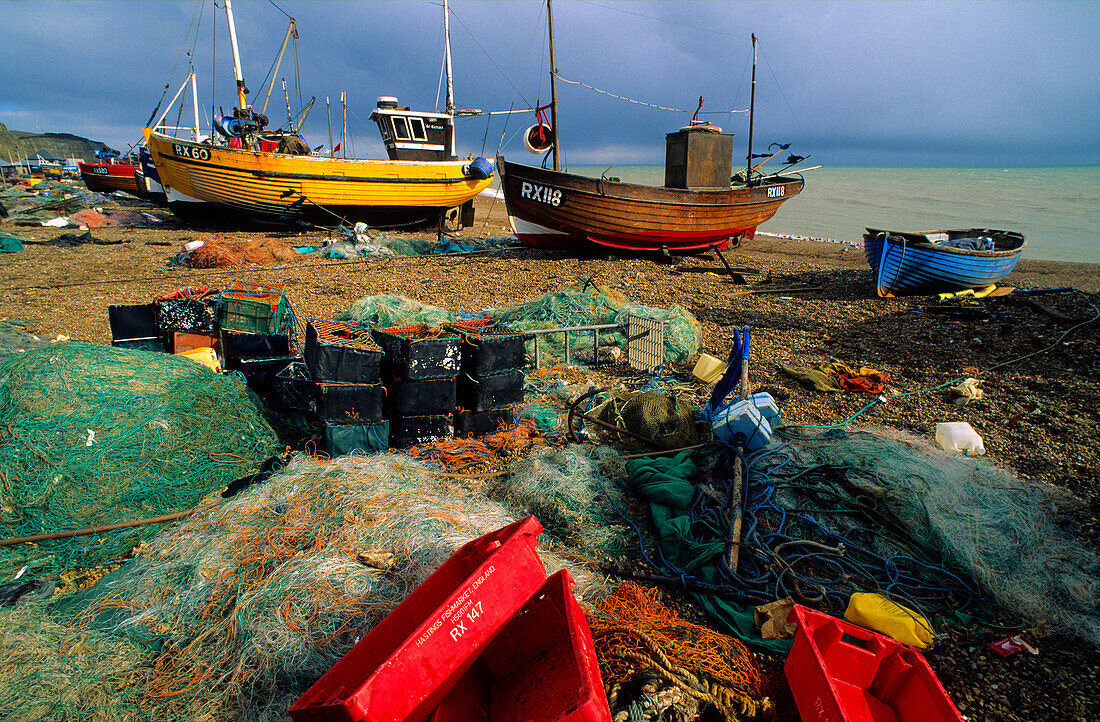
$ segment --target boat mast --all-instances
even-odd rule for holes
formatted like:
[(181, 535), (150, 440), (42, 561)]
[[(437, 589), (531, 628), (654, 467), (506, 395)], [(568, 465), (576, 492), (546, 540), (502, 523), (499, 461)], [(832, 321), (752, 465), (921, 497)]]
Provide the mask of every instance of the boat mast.
[(746, 186), (751, 185), (753, 133), (754, 111), (756, 80), (756, 68), (757, 58), (756, 43), (757, 39), (754, 33), (751, 35), (752, 41), (752, 74), (750, 100), (750, 107), (747, 160), (745, 182)]
[(292, 36), (296, 41), (299, 37), (297, 32), (295, 19), (291, 18), (288, 28), (278, 55), (275, 64), (270, 83), (260, 113), (266, 113), (267, 105), (273, 90), (275, 80), (277, 76), (282, 59), (288, 44)]
[(450, 117), (451, 124), (450, 152), (452, 157), (457, 157), (457, 149), (455, 145), (455, 136), (454, 117), (455, 109), (453, 97), (453, 81), (451, 51), (449, 29), (449, 9), (447, 0), (444, 1), (445, 61), (446, 78), (447, 84), (446, 90), (445, 111)]
[(560, 171), (561, 167), (559, 150), (560, 142), (560, 136), (557, 113), (558, 107), (556, 83), (556, 64), (554, 48), (554, 39), (552, 15), (552, 0), (547, 0), (548, 26), (550, 65), (551, 97), (551, 121), (553, 132), (553, 144), (552, 149), (553, 167), (554, 171)]
[(190, 74), (190, 80), (193, 99), (194, 129), (193, 142), (201, 142), (201, 135), (199, 125), (199, 105), (197, 91), (196, 73), (193, 70)]
[(247, 110), (246, 89), (241, 69), (240, 59), (231, 4), (231, 0), (225, 0), (225, 6), (228, 24), (236, 83), (238, 95), (238, 108), (242, 111)]

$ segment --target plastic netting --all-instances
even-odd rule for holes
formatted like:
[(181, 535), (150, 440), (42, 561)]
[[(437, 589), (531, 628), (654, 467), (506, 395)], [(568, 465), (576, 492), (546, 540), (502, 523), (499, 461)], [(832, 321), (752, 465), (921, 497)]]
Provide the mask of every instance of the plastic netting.
[[(547, 533), (570, 549), (587, 556), (602, 559), (619, 558), (638, 549), (637, 535), (619, 513), (639, 512), (623, 493), (619, 481), (622, 474), (619, 453), (610, 447), (570, 445), (562, 447), (541, 447), (513, 466), (494, 492), (502, 495), (503, 503), (517, 513), (532, 513), (541, 521)], [(633, 517), (640, 524), (644, 511)]]
[(390, 328), (422, 325), (436, 326), (450, 320), (450, 314), (441, 308), (421, 303), (405, 297), (382, 294), (363, 298), (353, 303), (347, 311), (339, 315), (336, 320), (360, 323), (372, 328)]
[[(937, 551), (948, 565), (965, 570), (1002, 607), (1035, 624), (1044, 620), (1051, 628), (1100, 645), (1100, 553), (1059, 527), (1060, 505), (1072, 501), (1057, 496), (1054, 489), (1022, 480), (1011, 473), (976, 459), (944, 452), (924, 441), (893, 431), (888, 434), (868, 432), (849, 433), (836, 430), (818, 434), (800, 434), (757, 461), (753, 467), (763, 470), (774, 464), (783, 464), (771, 472), (770, 481), (777, 489), (800, 474), (806, 483), (818, 483), (807, 475), (819, 472), (843, 476), (853, 502), (869, 508), (880, 507), (899, 520), (915, 542)], [(928, 582), (930, 569), (917, 580)], [(884, 591), (891, 594), (893, 584), (887, 583)]]
[[(0, 358), (0, 522), (6, 539), (154, 517), (189, 508), (206, 494), (241, 476), (277, 449), (277, 439), (240, 381), (213, 373), (194, 361), (170, 355), (69, 342), (34, 349)], [(102, 564), (123, 557), (140, 539), (156, 532), (157, 527), (143, 527), (0, 548), (0, 574), (16, 573), (25, 565), (31, 574), (48, 574), (71, 567)]]
[[(226, 501), (217, 493), (207, 496), (190, 516), (146, 542), (133, 560), (86, 591), (64, 601), (51, 613), (41, 606), (36, 613), (0, 612), (0, 710), (3, 719), (33, 719), (57, 694), (68, 701), (48, 718), (69, 719), (64, 713), (98, 699), (102, 719), (188, 719), (211, 715), (215, 719), (284, 719), (287, 706), (464, 543), (515, 520), (506, 509), (477, 490), (430, 475), (403, 455), (383, 454), (367, 457), (347, 456), (324, 464), (299, 455), (282, 472)], [(578, 596), (602, 591), (601, 579), (568, 563), (540, 544), (539, 553), (549, 573), (567, 567), (576, 580)], [(33, 654), (24, 645), (41, 643), (55, 653), (35, 655), (33, 672), (13, 664)], [(59, 680), (67, 675), (72, 692), (61, 690)]]
[[(586, 325), (626, 324), (629, 316), (634, 315), (665, 322), (664, 358), (666, 363), (685, 361), (699, 351), (702, 338), (702, 326), (688, 311), (677, 305), (664, 309), (631, 304), (617, 292), (606, 287), (583, 282), (579, 282), (562, 290), (547, 293), (535, 300), (506, 308), (492, 309), (476, 314), (453, 313), (400, 296), (380, 295), (361, 298), (336, 319), (356, 322), (379, 328), (422, 325), (434, 326), (456, 318), (486, 318), (519, 331)], [(547, 366), (564, 362), (564, 334), (542, 334), (539, 339), (540, 365)], [(575, 332), (570, 337), (571, 363), (593, 361), (593, 332)], [(599, 331), (600, 348), (626, 349), (626, 335), (624, 330)], [(526, 343), (527, 358), (534, 359), (535, 341), (530, 338)]]
[[(632, 582), (623, 582), (614, 593), (598, 602), (588, 617), (605, 685), (617, 708), (623, 708), (637, 696), (638, 675), (659, 677), (663, 683), (679, 688), (684, 695), (698, 701), (688, 709), (694, 711), (704, 701), (718, 707), (727, 719), (741, 719), (759, 715), (766, 719), (774, 704), (767, 698), (763, 674), (753, 654), (737, 640), (686, 620), (660, 601), (656, 590), (646, 589)], [(679, 719), (695, 717), (678, 708)]]
[[(537, 299), (508, 308), (490, 310), (485, 313), (491, 320), (521, 331), (560, 327), (613, 324), (626, 324), (628, 316), (635, 315), (665, 322), (664, 358), (666, 362), (682, 362), (698, 352), (702, 337), (701, 325), (688, 311), (676, 305), (663, 309), (630, 304), (621, 294), (604, 286), (581, 281), (560, 291), (549, 292)], [(544, 364), (564, 362), (564, 334), (545, 334), (539, 339), (539, 351)], [(571, 351), (592, 356), (593, 332), (576, 332), (570, 338)], [(600, 331), (599, 346), (626, 349), (626, 336), (623, 330)], [(534, 340), (529, 340), (526, 347), (529, 358), (534, 356)]]
[(0, 320), (0, 357), (12, 354), (23, 353), (30, 349), (39, 347), (46, 343), (40, 338), (27, 332), (25, 328), (27, 322), (8, 320)]

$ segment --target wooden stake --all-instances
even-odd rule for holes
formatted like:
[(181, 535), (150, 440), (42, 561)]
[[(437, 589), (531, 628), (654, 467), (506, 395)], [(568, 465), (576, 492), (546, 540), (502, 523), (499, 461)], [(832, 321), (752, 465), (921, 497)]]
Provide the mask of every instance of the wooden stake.
[(191, 514), (193, 510), (187, 510), (162, 516), (95, 527), (34, 535), (0, 540), (0, 547), (12, 546), (18, 544), (107, 532), (118, 529), (141, 526), (175, 520)]

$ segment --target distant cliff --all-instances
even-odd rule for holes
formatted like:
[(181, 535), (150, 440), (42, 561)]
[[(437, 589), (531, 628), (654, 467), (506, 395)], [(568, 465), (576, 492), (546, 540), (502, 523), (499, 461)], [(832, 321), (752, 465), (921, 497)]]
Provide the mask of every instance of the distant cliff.
[(62, 158), (77, 158), (85, 160), (93, 160), (95, 151), (110, 148), (103, 143), (67, 133), (51, 133), (39, 134), (16, 130), (10, 130), (0, 122), (0, 160), (7, 162), (20, 160), (39, 151), (47, 150)]

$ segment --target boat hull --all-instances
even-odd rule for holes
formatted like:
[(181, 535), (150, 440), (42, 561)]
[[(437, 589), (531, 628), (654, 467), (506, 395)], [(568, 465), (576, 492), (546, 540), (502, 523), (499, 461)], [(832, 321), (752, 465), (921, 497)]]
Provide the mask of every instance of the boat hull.
[(447, 210), (461, 205), (490, 184), (491, 179), (472, 179), (463, 174), (464, 161), (415, 162), (411, 161), (360, 160), (291, 155), (226, 148), (176, 139), (146, 128), (144, 136), (171, 208), (189, 220), (248, 219), (263, 222), (290, 223), (305, 220), (330, 225), (340, 221), (362, 221), (376, 227), (409, 227), (437, 223)]
[(512, 163), (498, 157), (497, 166), (512, 227), (518, 238), (528, 245), (559, 248), (601, 247), (627, 251), (688, 251), (727, 247), (731, 238), (752, 236), (757, 226), (772, 217), (783, 202), (799, 193), (804, 185), (801, 178), (778, 178), (763, 185), (744, 188), (704, 190), (687, 190), (631, 184), (585, 177)]
[[(999, 282), (1013, 270), (1027, 242), (1021, 234), (985, 229), (971, 229), (963, 231), (932, 231), (915, 234), (903, 234), (869, 229), (864, 236), (864, 251), (867, 262), (875, 274), (876, 291), (879, 296), (929, 294), (982, 287)], [(958, 237), (983, 236), (1004, 238), (1005, 250), (977, 251), (950, 247), (929, 243), (921, 238), (938, 235), (952, 234)]]
[(92, 163), (78, 162), (78, 168), (83, 181), (90, 191), (108, 193), (121, 190), (140, 197), (141, 195), (135, 176), (136, 165), (120, 163), (115, 164), (103, 163)]
[(148, 149), (143, 145), (138, 149), (140, 162), (135, 170), (135, 176), (139, 190), (145, 197), (161, 206), (167, 205), (166, 194), (160, 180)]

